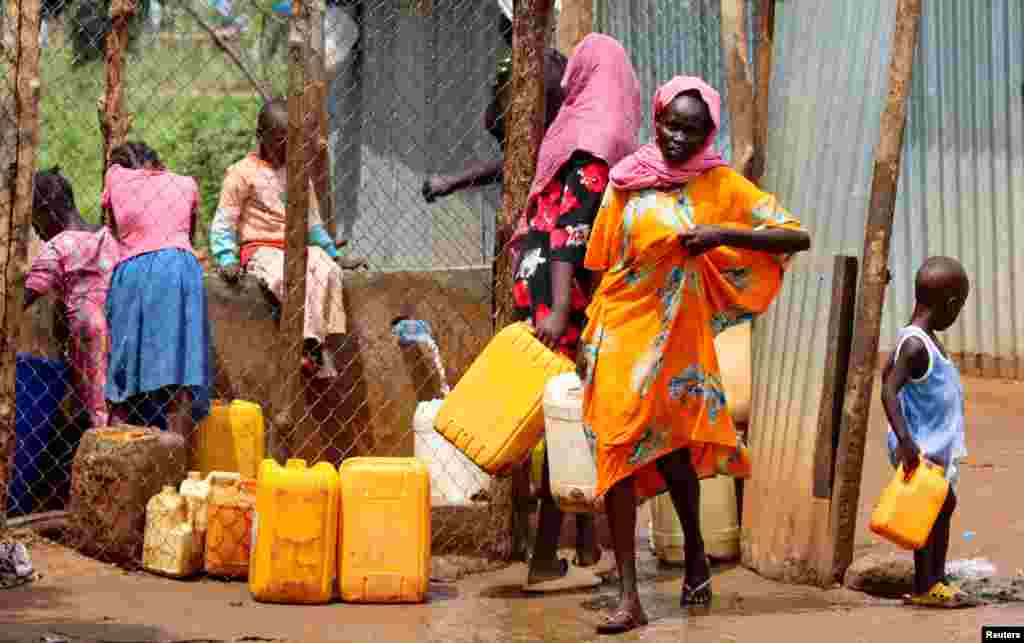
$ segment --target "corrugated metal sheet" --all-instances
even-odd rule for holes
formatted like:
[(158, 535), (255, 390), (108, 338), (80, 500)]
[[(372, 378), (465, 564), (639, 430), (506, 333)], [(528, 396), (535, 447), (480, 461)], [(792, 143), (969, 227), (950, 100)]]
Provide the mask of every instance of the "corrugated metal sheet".
[(1024, 247), (1020, 244), (1024, 229), (1024, 34), (1024, 5), (1018, 0), (965, 3), (954, 0), (932, 0), (925, 3), (908, 117), (891, 261), (894, 281), (887, 296), (882, 346), (889, 349), (897, 329), (908, 320), (913, 308), (913, 274), (928, 255), (949, 255), (962, 260), (974, 286), (959, 322), (942, 337), (948, 350), (960, 356), (965, 371), (1008, 377), (1024, 377), (1024, 279)]
[[(598, 0), (595, 4), (595, 30), (617, 38), (629, 52), (641, 83), (644, 113), (640, 140), (645, 142), (650, 135), (650, 104), (657, 87), (677, 75), (695, 75), (703, 78), (720, 92), (723, 98), (722, 125), (718, 137), (718, 148), (725, 158), (730, 158), (731, 151), (728, 106), (728, 91), (725, 83), (724, 64), (721, 53), (720, 16), (720, 0)], [(747, 9), (748, 23), (753, 24), (754, 6), (748, 0)], [(749, 43), (751, 66), (753, 61), (754, 42)]]
[[(754, 456), (761, 468), (752, 495), (771, 501), (771, 515), (751, 521), (758, 529), (749, 539), (756, 568), (770, 576), (791, 576), (819, 545), (807, 525), (818, 509), (811, 499), (813, 453), (825, 360), (826, 327), (831, 295), (831, 259), (836, 253), (860, 256), (871, 182), (872, 164), (885, 92), (895, 4), (888, 0), (833, 2), (791, 0), (777, 3), (776, 45), (765, 185), (804, 222), (813, 235), (813, 249), (794, 264), (780, 298), (759, 324), (755, 340), (753, 408)], [(1024, 87), (1024, 10), (1018, 0), (999, 0), (967, 6), (957, 0), (932, 0), (925, 7), (911, 93), (891, 259), (894, 280), (887, 295), (882, 341), (883, 349), (912, 312), (914, 271), (928, 255), (945, 254), (960, 258), (973, 278), (973, 290), (960, 322), (945, 337), (949, 349), (1004, 375), (1015, 375), (1024, 337), (1024, 308), (1018, 275), (1024, 267), (1024, 250), (1015, 243), (1024, 223), (1024, 115), (1020, 93)]]
[(753, 456), (759, 471), (749, 488), (751, 512), (745, 520), (745, 559), (766, 576), (796, 581), (814, 579), (813, 561), (828, 535), (815, 528), (822, 522), (822, 501), (813, 500), (813, 459), (825, 362), (826, 333), (831, 299), (833, 256), (839, 254), (859, 255), (863, 241), (863, 225), (869, 196), (873, 158), (886, 82), (886, 64), (896, 3), (886, 0), (832, 2), (790, 0), (777, 4), (774, 65), (771, 90), (767, 167), (763, 183), (805, 224), (813, 236), (812, 250), (795, 260), (779, 298), (758, 324), (755, 336), (754, 375), (751, 426)]

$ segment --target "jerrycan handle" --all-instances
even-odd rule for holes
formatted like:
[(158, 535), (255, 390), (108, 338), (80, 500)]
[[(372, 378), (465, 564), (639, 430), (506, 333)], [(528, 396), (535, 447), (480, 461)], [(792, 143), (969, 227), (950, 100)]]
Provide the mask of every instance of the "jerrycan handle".
[(919, 470), (925, 467), (930, 468), (934, 468), (939, 466), (922, 457), (919, 457), (919, 462), (917, 466), (909, 472), (904, 471), (902, 462), (899, 466), (899, 470), (902, 474), (902, 480), (905, 484), (909, 484), (911, 480), (915, 477)]

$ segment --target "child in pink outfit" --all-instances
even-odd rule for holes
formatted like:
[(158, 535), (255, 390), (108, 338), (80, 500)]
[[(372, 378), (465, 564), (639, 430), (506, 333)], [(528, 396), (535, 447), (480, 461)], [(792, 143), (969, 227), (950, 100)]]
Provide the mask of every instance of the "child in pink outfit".
[(57, 293), (66, 310), (69, 333), (67, 356), (71, 366), (72, 389), (81, 412), (86, 414), (91, 427), (102, 427), (108, 425), (109, 415), (104, 393), (108, 365), (109, 337), (107, 321), (104, 309), (112, 272), (118, 260), (117, 242), (106, 227), (93, 226), (84, 222), (75, 205), (72, 187), (55, 166), (52, 170), (36, 173), (33, 202), (33, 226), (44, 243), (40, 254), (34, 259), (26, 281), (26, 308), (40, 297), (52, 292)]
[(190, 438), (195, 423), (205, 415), (210, 383), (210, 332), (203, 270), (190, 243), (195, 229), (199, 199), (197, 182), (192, 178), (175, 174), (165, 168), (156, 153), (143, 143), (128, 142), (112, 150), (102, 201), (113, 234), (119, 244), (119, 261), (113, 273), (106, 309), (111, 339), (106, 395), (119, 419), (134, 412), (140, 415), (165, 413), (171, 430)]

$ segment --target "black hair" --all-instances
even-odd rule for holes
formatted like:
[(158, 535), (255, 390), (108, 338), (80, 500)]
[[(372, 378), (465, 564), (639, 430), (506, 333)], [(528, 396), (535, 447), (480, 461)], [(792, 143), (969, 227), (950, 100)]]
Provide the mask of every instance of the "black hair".
[(284, 98), (278, 97), (274, 97), (264, 103), (259, 113), (257, 126), (259, 132), (266, 132), (273, 129), (284, 128), (288, 126), (288, 107), (287, 102)]
[(43, 209), (64, 213), (75, 211), (76, 207), (73, 190), (69, 181), (60, 172), (60, 167), (55, 165), (51, 169), (39, 171), (35, 174), (33, 184), (33, 210), (38, 211)]
[(141, 169), (148, 163), (158, 167), (162, 167), (162, 163), (156, 152), (146, 144), (142, 142), (127, 142), (113, 149), (110, 154), (109, 165), (117, 164), (129, 169)]

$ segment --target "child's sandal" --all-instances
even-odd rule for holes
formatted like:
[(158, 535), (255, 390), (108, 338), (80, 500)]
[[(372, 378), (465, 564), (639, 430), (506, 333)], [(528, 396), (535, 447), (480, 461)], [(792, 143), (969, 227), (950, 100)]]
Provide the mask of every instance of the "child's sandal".
[(953, 609), (971, 606), (973, 602), (968, 594), (959, 588), (949, 586), (941, 582), (936, 582), (926, 593), (915, 595), (909, 595), (904, 598), (905, 602), (911, 605), (923, 607)]

